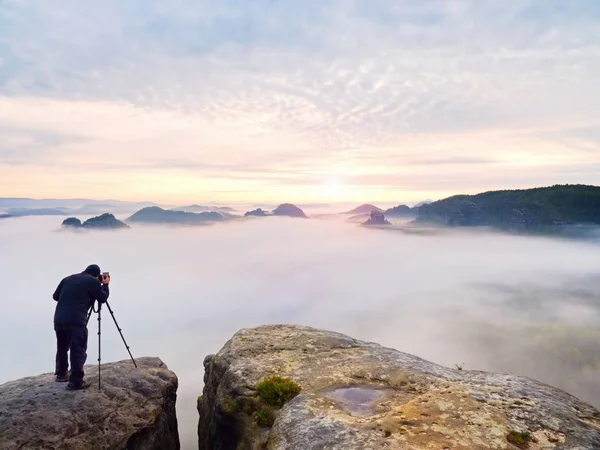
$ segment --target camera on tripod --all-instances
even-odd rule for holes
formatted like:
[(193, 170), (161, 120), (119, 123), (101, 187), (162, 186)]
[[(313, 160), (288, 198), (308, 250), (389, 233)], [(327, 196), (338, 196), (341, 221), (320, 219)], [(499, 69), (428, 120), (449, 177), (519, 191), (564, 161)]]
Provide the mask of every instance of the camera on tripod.
[[(98, 314), (98, 382), (98, 389), (101, 389), (101, 315), (102, 305), (105, 304), (109, 311), (126, 348), (133, 363), (134, 367), (138, 368), (136, 362), (124, 337), (121, 329), (118, 324), (113, 311), (110, 306), (107, 299), (105, 302), (98, 302), (97, 310), (95, 309), (93, 303), (87, 314), (86, 327), (90, 319), (92, 313), (95, 312)], [(109, 272), (103, 272), (97, 277), (102, 284), (108, 284), (110, 277)]]

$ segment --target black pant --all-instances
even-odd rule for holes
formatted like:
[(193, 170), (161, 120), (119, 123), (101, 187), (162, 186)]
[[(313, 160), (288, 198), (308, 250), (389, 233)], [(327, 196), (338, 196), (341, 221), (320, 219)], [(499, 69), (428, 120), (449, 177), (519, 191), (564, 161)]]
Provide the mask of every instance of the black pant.
[(88, 331), (86, 325), (67, 325), (54, 323), (57, 340), (56, 366), (55, 373), (58, 376), (64, 376), (68, 371), (68, 352), (70, 349), (70, 357), (71, 369), (70, 382), (77, 386), (81, 385), (83, 381), (84, 375), (83, 367), (87, 358), (87, 352)]

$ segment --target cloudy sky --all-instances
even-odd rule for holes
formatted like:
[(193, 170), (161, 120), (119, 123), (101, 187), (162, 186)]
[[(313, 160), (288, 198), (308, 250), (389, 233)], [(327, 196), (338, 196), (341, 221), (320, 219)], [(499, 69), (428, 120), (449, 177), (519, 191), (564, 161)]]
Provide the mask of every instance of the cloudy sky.
[(527, 187), (560, 183), (597, 183), (600, 178), (600, 4), (595, 0), (422, 1), (360, 0), (178, 0), (162, 1), (0, 0), (0, 196), (120, 198), (178, 203), (186, 201), (413, 201), (492, 189)]

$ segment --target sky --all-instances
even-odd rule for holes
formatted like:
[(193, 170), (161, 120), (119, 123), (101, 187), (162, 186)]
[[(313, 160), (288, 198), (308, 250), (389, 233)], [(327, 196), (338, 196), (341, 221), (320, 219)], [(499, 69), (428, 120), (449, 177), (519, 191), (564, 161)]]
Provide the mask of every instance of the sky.
[(184, 0), (160, 1), (0, 0), (0, 197), (112, 198), (180, 204), (194, 201), (345, 202), (376, 201), (398, 203), (442, 198), (452, 194), (568, 183), (598, 184), (600, 175), (600, 4), (595, 0), (424, 1), (352, 0)]
[[(52, 320), (56, 303), (50, 297), (61, 279), (95, 262), (111, 274), (109, 303), (134, 357), (158, 356), (178, 375), (177, 412), (182, 450), (197, 449), (197, 397), (202, 394), (205, 356), (216, 353), (239, 329), (274, 323), (298, 324), (335, 331), (406, 352), (448, 367), (464, 363), (465, 370), (484, 370), (528, 376), (560, 388), (600, 408), (600, 256), (600, 242), (529, 237), (447, 229), (431, 235), (369, 229), (343, 220), (304, 220), (276, 217), (199, 227), (133, 226), (121, 231), (59, 231), (61, 217), (21, 217), (0, 221), (0, 274), (10, 274), (2, 278), (0, 345), (0, 384), (23, 377), (54, 371), (55, 339)], [(102, 314), (102, 363), (127, 360), (129, 356), (109, 313)], [(97, 365), (97, 320), (89, 324), (88, 364)]]

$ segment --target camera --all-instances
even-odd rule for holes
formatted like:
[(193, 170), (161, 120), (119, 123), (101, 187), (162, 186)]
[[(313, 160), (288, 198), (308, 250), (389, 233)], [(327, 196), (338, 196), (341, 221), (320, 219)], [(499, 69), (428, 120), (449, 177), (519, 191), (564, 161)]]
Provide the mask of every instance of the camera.
[(98, 276), (98, 278), (101, 283), (103, 282), (105, 277), (110, 277), (110, 276), (109, 272), (102, 272), (100, 276)]

